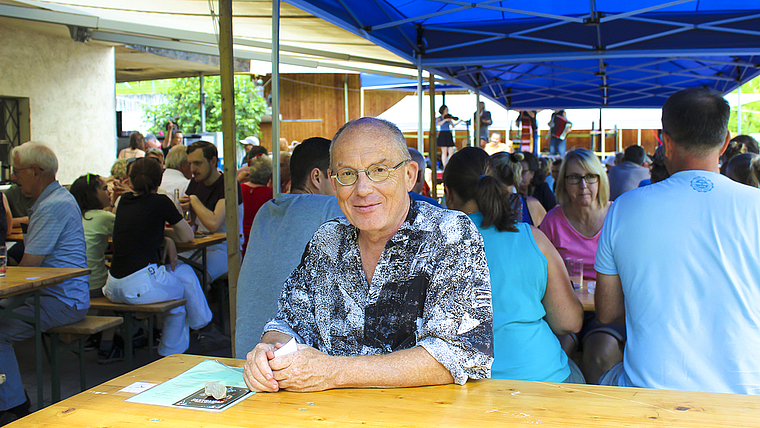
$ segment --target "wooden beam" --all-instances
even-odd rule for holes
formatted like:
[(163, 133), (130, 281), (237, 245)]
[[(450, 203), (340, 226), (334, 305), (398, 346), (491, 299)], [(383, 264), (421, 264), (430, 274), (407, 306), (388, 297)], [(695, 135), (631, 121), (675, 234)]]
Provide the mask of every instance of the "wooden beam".
[(241, 260), (238, 215), (238, 184), (236, 174), (237, 170), (235, 106), (234, 101), (233, 63), (232, 0), (219, 0), (219, 42), (222, 109), (222, 121), (224, 164), (225, 206), (227, 245), (229, 298), (232, 345), (232, 354), (235, 355), (236, 310), (236, 292)]

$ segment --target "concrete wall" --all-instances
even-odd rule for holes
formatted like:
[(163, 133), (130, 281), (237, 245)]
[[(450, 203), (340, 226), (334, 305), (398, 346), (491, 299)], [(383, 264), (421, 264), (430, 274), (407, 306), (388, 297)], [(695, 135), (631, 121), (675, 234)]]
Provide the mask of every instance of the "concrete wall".
[(30, 139), (47, 143), (57, 154), (59, 161), (58, 180), (67, 185), (84, 173), (91, 172), (107, 176), (111, 166), (116, 157), (115, 92), (114, 48), (91, 43), (85, 44), (75, 42), (68, 37), (68, 31), (65, 26), (59, 26), (59, 32), (37, 31), (27, 23), (3, 18), (0, 27), (0, 96), (24, 98), (29, 98), (29, 116), (28, 120)]

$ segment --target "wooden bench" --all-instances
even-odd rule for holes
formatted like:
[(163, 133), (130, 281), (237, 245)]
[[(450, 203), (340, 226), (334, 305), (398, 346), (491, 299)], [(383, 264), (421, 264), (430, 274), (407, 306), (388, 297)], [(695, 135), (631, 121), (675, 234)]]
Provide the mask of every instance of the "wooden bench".
[[(82, 392), (86, 389), (84, 341), (91, 335), (122, 324), (124, 320), (120, 317), (86, 316), (85, 318), (77, 322), (52, 328), (42, 334), (50, 339), (48, 357), (51, 367), (51, 397), (53, 403), (60, 401), (60, 362), (62, 354), (71, 351), (79, 355), (80, 386)], [(61, 348), (62, 352), (58, 353)]]
[(90, 298), (90, 308), (98, 310), (112, 311), (124, 318), (123, 335), (125, 347), (125, 363), (128, 369), (133, 369), (133, 338), (141, 327), (147, 331), (148, 335), (148, 346), (149, 356), (152, 357), (153, 345), (153, 333), (155, 316), (168, 311), (172, 309), (186, 304), (186, 299), (179, 299), (156, 303), (136, 305), (112, 302), (105, 297)]

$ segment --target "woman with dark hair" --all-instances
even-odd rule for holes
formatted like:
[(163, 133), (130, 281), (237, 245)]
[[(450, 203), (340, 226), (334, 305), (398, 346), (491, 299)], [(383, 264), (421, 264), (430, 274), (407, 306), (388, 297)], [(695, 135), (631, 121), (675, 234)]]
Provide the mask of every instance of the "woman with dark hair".
[(105, 264), (105, 253), (108, 248), (108, 240), (113, 234), (115, 215), (105, 209), (111, 208), (111, 198), (107, 183), (99, 175), (89, 173), (78, 178), (70, 187), (70, 192), (76, 200), (80, 208), (85, 237), (88, 268), (92, 271), (89, 277), (91, 296), (99, 297), (101, 288), (105, 285), (108, 275), (108, 271)]
[(556, 206), (557, 202), (551, 189), (546, 182), (544, 174), (541, 171), (537, 156), (531, 152), (518, 152), (524, 156), (524, 160), (520, 161), (522, 168), (522, 178), (517, 187), (518, 193), (528, 196), (536, 197), (547, 212)]
[(759, 154), (758, 142), (752, 137), (748, 135), (738, 135), (731, 139), (727, 148), (720, 158), (721, 164), (720, 173), (726, 175), (729, 162), (736, 156), (745, 153)]
[(744, 153), (734, 157), (730, 160), (726, 169), (726, 175), (734, 181), (747, 185), (755, 187), (760, 187), (760, 155), (752, 153)]
[(451, 128), (461, 122), (459, 119), (449, 114), (447, 105), (442, 105), (439, 109), (440, 116), (436, 119), (436, 126), (439, 128), (436, 143), (441, 150), (441, 161), (444, 168), (446, 167), (449, 159), (453, 154), (455, 150), (455, 143)]
[(131, 132), (129, 139), (129, 147), (121, 150), (118, 156), (119, 159), (123, 159), (143, 157), (145, 156), (144, 136), (139, 132)]
[[(129, 173), (132, 192), (123, 194), (118, 205), (114, 226), (113, 243), (114, 253), (111, 267), (103, 293), (110, 300), (117, 303), (145, 304), (183, 298), (187, 300), (187, 304), (170, 310), (164, 321), (163, 335), (157, 352), (163, 356), (185, 352), (189, 345), (189, 328), (199, 329), (205, 326), (211, 328), (212, 315), (196, 275), (190, 265), (178, 264), (174, 240), (181, 242), (193, 241), (193, 231), (180, 214), (172, 201), (167, 196), (156, 193), (162, 177), (162, 169), (157, 161), (143, 158), (134, 162)], [(169, 259), (169, 265), (161, 265), (161, 261)], [(165, 229), (166, 222), (171, 225), (172, 229)]]
[(574, 293), (562, 260), (550, 241), (536, 228), (525, 223), (516, 223), (510, 207), (508, 187), (497, 178), (493, 163), (485, 151), (474, 147), (466, 147), (452, 156), (444, 172), (443, 179), (448, 208), (466, 212), (477, 226), (483, 238), (491, 279), (493, 311), (494, 349), (493, 378), (557, 382), (585, 383), (581, 372), (562, 349), (556, 335), (580, 331), (584, 309)]
[(529, 196), (526, 196), (516, 192), (515, 188), (522, 178), (522, 167), (520, 163), (524, 158), (522, 153), (518, 153), (499, 152), (490, 155), (496, 169), (496, 176), (508, 187), (511, 192), (509, 198), (511, 208), (517, 220), (538, 227), (546, 214), (546, 211), (537, 199)]

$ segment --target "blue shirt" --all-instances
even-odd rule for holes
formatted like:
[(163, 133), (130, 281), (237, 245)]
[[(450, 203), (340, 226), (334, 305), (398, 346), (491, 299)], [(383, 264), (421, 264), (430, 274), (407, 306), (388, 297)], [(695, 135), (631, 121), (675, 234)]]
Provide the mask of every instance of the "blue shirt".
[(409, 194), (412, 198), (413, 199), (417, 201), (423, 201), (440, 208), (441, 207), (439, 203), (435, 199), (428, 197), (425, 196), (412, 191), (410, 191)]
[(484, 229), (480, 226), (483, 219), (482, 213), (474, 213), (469, 215), (480, 231), (483, 238), (491, 280), (493, 306), (494, 350), (494, 362), (492, 366), (492, 378), (554, 382), (563, 382), (570, 374), (567, 357), (544, 317), (546, 313), (542, 302), (547, 286), (547, 260), (536, 244), (529, 224), (517, 223), (518, 232), (499, 231), (493, 226)]
[(620, 196), (609, 210), (602, 228), (595, 260), (595, 271), (608, 275), (619, 275), (624, 296), (626, 335), (623, 365), (626, 376), (621, 376), (619, 385), (678, 390), (760, 395), (760, 360), (757, 355), (760, 344), (760, 219), (760, 190), (733, 181), (715, 172), (691, 170), (679, 172), (658, 183), (631, 190)]
[[(29, 216), (28, 232), (24, 237), (25, 253), (32, 255), (45, 255), (40, 267), (69, 268), (87, 268), (86, 247), (80, 209), (73, 196), (56, 181), (48, 185), (28, 212)], [(77, 309), (89, 309), (88, 275), (67, 280), (59, 284), (43, 288), (40, 294), (52, 296)]]

